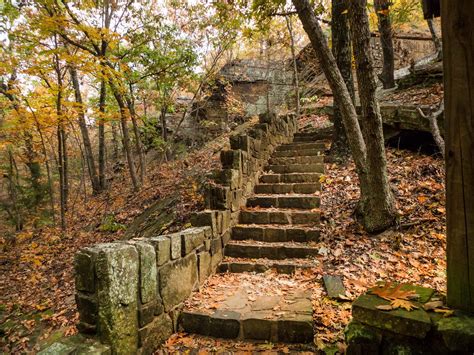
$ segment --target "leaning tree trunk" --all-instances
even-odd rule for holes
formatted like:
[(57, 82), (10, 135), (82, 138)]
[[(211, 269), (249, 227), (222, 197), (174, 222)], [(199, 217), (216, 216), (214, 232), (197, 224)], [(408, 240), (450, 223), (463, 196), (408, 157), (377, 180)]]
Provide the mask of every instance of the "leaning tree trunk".
[[(387, 89), (395, 87), (394, 71), (395, 69), (394, 58), (393, 37), (392, 28), (389, 11), (390, 11), (391, 0), (374, 0), (374, 5), (378, 20), (378, 26), (383, 55), (383, 68), (381, 76), (381, 80), (383, 84), (384, 89)], [(352, 1), (357, 4), (359, 1)]]
[(463, 0), (441, 1), (442, 13), (442, 23), (444, 78), (444, 85), (446, 156), (447, 236), (447, 301), (449, 306), (469, 312), (474, 312), (474, 158), (474, 26), (474, 2)]
[(80, 88), (77, 71), (72, 65), (69, 69), (75, 95), (75, 99), (77, 104), (78, 114), (78, 122), (81, 133), (83, 143), (84, 147), (84, 153), (90, 179), (94, 195), (100, 192), (101, 188), (99, 180), (97, 173), (95, 161), (89, 134), (85, 118), (84, 108)]
[(361, 200), (359, 206), (362, 222), (368, 231), (373, 232), (382, 231), (394, 224), (396, 216), (394, 200), (387, 175), (387, 166), (384, 143), (382, 119), (378, 102), (376, 98), (376, 92), (377, 86), (371, 50), (369, 21), (366, 9), (368, 0), (359, 0), (350, 2), (350, 19), (352, 28), (357, 28), (357, 31), (353, 31), (352, 35), (359, 93), (362, 110), (362, 131), (367, 147), (367, 156), (366, 163), (368, 172), (366, 181), (361, 180)]
[(130, 143), (130, 139), (129, 132), (127, 124), (128, 117), (130, 113), (126, 105), (126, 102), (124, 98), (119, 89), (113, 81), (113, 79), (110, 79), (109, 82), (111, 89), (119, 107), (121, 120), (122, 136), (123, 147), (127, 160), (128, 166), (133, 188), (135, 191), (139, 190), (139, 184), (136, 173), (134, 159), (131, 150)]
[[(369, 138), (369, 142), (365, 142), (359, 124), (354, 104), (333, 56), (329, 48), (325, 37), (313, 9), (308, 0), (292, 0), (319, 61), (331, 88), (334, 96), (339, 103), (348, 140), (359, 178), (361, 190), (361, 204), (364, 208), (359, 209), (363, 214), (361, 221), (368, 232), (376, 232), (385, 229), (394, 222), (394, 216), (386, 211), (385, 206), (390, 206), (389, 212), (393, 209), (393, 199), (388, 186), (386, 171), (386, 163), (375, 167), (374, 162), (380, 160), (380, 153), (384, 153), (383, 144), (383, 134), (374, 128), (379, 122), (369, 122), (368, 127), (364, 128), (365, 135)], [(362, 23), (363, 41), (364, 46), (357, 42), (360, 47), (368, 46), (370, 38), (367, 16), (365, 9), (366, 2), (363, 1), (363, 13), (362, 20), (367, 21)], [(361, 35), (361, 24), (357, 22), (357, 35)], [(368, 47), (367, 51), (359, 61), (368, 60)], [(371, 148), (370, 162), (368, 162), (367, 148)], [(367, 75), (375, 81), (373, 71)], [(364, 81), (367, 77), (363, 75), (359, 78)], [(375, 210), (379, 207), (383, 208), (382, 212)], [(371, 62), (367, 69), (372, 69)], [(363, 90), (368, 87), (365, 83)], [(385, 162), (384, 155), (381, 163)], [(377, 195), (374, 191), (382, 194)]]
[[(348, 8), (347, 1), (343, 0), (332, 0), (332, 18), (331, 22), (332, 44), (332, 50), (340, 71), (353, 102), (355, 101), (354, 86), (352, 72), (352, 58), (351, 47), (350, 30), (347, 12)], [(345, 161), (350, 154), (350, 151), (344, 126), (341, 112), (339, 106), (341, 105), (335, 97), (334, 102), (334, 113), (333, 117), (334, 129), (333, 139), (330, 151), (331, 155), (338, 160)]]
[(339, 102), (345, 128), (349, 144), (359, 177), (362, 181), (366, 179), (366, 170), (365, 166), (366, 154), (366, 147), (359, 124), (357, 114), (349, 91), (339, 70), (335, 59), (329, 48), (326, 38), (320, 26), (317, 18), (308, 0), (292, 0), (304, 29), (308, 36), (333, 93), (334, 98)]

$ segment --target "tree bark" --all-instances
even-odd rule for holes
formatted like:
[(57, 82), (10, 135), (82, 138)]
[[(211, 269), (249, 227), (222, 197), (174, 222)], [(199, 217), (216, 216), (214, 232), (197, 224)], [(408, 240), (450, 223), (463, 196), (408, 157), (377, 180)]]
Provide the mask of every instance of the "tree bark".
[(113, 94), (116, 100), (120, 110), (121, 123), (122, 133), (123, 134), (122, 138), (123, 148), (125, 152), (126, 157), (133, 188), (135, 191), (139, 190), (139, 183), (136, 175), (134, 159), (131, 151), (130, 144), (130, 138), (127, 123), (130, 113), (126, 105), (126, 102), (124, 98), (119, 89), (114, 82), (113, 79), (109, 79), (109, 84), (111, 88)]
[(391, 0), (374, 0), (374, 5), (378, 20), (378, 26), (383, 55), (383, 69), (381, 75), (381, 79), (384, 89), (387, 89), (395, 87), (395, 82), (394, 75), (395, 65), (394, 61), (393, 34), (389, 11), (390, 11)]
[[(332, 43), (332, 49), (336, 62), (353, 102), (355, 102), (355, 97), (352, 70), (352, 51), (350, 35), (350, 30), (347, 12), (348, 12), (348, 5), (346, 0), (332, 0), (332, 19), (331, 23)], [(350, 151), (344, 126), (341, 112), (339, 106), (341, 105), (335, 97), (333, 105), (334, 109), (333, 121), (334, 129), (333, 140), (331, 146), (330, 153), (336, 160), (345, 161), (350, 154)]]
[(99, 178), (97, 174), (96, 166), (94, 156), (87, 126), (86, 122), (82, 96), (80, 89), (80, 85), (76, 68), (71, 65), (69, 68), (70, 75), (75, 95), (75, 100), (77, 104), (78, 114), (78, 124), (80, 128), (83, 143), (84, 147), (84, 151), (85, 159), (92, 188), (94, 194), (98, 194), (102, 190), (100, 185)]
[(132, 122), (135, 139), (135, 145), (139, 160), (140, 170), (140, 184), (143, 185), (145, 178), (145, 160), (143, 151), (137, 122), (136, 117), (135, 105), (135, 101), (132, 83), (129, 86), (130, 91), (130, 95), (127, 99), (127, 103), (129, 110)]
[(474, 313), (474, 154), (474, 2), (462, 0), (441, 1), (442, 10), (443, 54), (444, 70), (446, 167), (447, 227), (447, 301), (449, 306)]
[(368, 173), (367, 180), (361, 180), (361, 200), (359, 206), (362, 222), (368, 231), (373, 232), (383, 231), (395, 223), (396, 216), (394, 200), (388, 178), (384, 143), (383, 128), (379, 105), (376, 96), (377, 86), (371, 51), (369, 21), (367, 13), (367, 0), (350, 1), (350, 17), (351, 27), (359, 30), (352, 32), (352, 37), (359, 93), (362, 111), (362, 131), (367, 147), (367, 155), (366, 164)]
[(99, 112), (100, 116), (98, 120), (98, 134), (99, 144), (98, 151), (99, 173), (99, 183), (101, 190), (105, 190), (107, 186), (106, 185), (106, 157), (105, 134), (105, 124), (104, 120), (106, 101), (106, 81), (102, 77), (100, 86), (99, 105)]

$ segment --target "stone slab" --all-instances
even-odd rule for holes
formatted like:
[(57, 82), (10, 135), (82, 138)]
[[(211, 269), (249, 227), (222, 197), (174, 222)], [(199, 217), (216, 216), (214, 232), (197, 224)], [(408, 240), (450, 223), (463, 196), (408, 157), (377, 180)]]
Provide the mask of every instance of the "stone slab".
[(160, 283), (160, 293), (163, 300), (165, 311), (168, 311), (185, 300), (190, 295), (198, 280), (197, 255), (193, 253), (185, 257), (163, 266), (159, 269)]
[(332, 298), (339, 299), (341, 295), (344, 296), (345, 294), (345, 288), (342, 282), (342, 278), (340, 276), (324, 275), (323, 278), (324, 283), (326, 291), (329, 297)]
[(432, 328), (430, 316), (421, 308), (410, 311), (399, 309), (388, 311), (381, 311), (375, 307), (391, 303), (374, 295), (364, 294), (357, 299), (353, 304), (352, 309), (352, 315), (354, 320), (363, 324), (386, 330), (403, 335), (418, 338), (424, 338)]

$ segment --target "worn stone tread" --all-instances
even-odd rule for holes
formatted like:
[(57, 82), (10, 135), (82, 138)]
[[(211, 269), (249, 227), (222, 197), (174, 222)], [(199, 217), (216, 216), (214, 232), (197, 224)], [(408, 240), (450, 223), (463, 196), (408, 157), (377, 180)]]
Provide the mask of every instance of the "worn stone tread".
[(324, 150), (325, 149), (294, 149), (290, 150), (286, 150), (274, 151), (271, 158), (288, 157), (309, 156), (319, 156), (323, 154)]
[(232, 228), (232, 239), (235, 240), (248, 240), (246, 239), (268, 242), (282, 242), (293, 241), (298, 242), (317, 241), (319, 240), (320, 232), (318, 228), (311, 228), (299, 226), (300, 227), (295, 227), (292, 225), (287, 225), (290, 227), (284, 228), (278, 225), (238, 225)]
[(294, 258), (304, 258), (317, 255), (319, 248), (309, 246), (303, 243), (271, 243), (251, 241), (239, 241), (231, 240), (226, 246), (224, 255), (234, 257), (257, 258), (279, 259)]
[(314, 149), (325, 150), (326, 146), (324, 142), (301, 142), (296, 143), (290, 143), (281, 145), (276, 148), (277, 151), (300, 150)]
[(320, 196), (311, 196), (303, 194), (280, 195), (276, 194), (271, 195), (257, 194), (247, 200), (247, 207), (260, 207), (267, 208), (271, 207), (280, 208), (311, 209), (318, 208), (320, 205)]
[(322, 174), (320, 173), (288, 173), (278, 174), (264, 173), (260, 178), (260, 183), (306, 183), (313, 182), (317, 183), (320, 181)]
[(314, 164), (296, 164), (274, 165), (268, 165), (265, 170), (266, 171), (275, 173), (279, 174), (298, 173), (324, 173), (324, 164), (320, 163)]
[(273, 157), (269, 160), (269, 164), (273, 165), (296, 164), (320, 164), (324, 163), (324, 155), (310, 155), (308, 156), (304, 156), (282, 157)]
[(318, 182), (311, 182), (307, 183), (286, 183), (264, 184), (259, 184), (255, 186), (255, 194), (287, 194), (291, 193), (300, 194), (313, 194), (321, 190), (321, 184)]
[(269, 270), (274, 270), (280, 274), (291, 274), (295, 273), (297, 269), (309, 269), (317, 266), (313, 260), (309, 259), (296, 259), (282, 260), (260, 259), (252, 259), (234, 258), (226, 257), (220, 265), (218, 271), (222, 273), (224, 272), (237, 273), (249, 272), (256, 273), (263, 273)]
[(250, 210), (242, 209), (239, 215), (239, 222), (243, 224), (273, 224), (286, 225), (290, 224), (295, 225), (302, 224), (304, 225), (311, 224), (315, 225), (319, 223), (320, 219), (320, 211), (316, 209), (310, 210), (280, 209), (266, 209), (262, 208), (257, 210), (254, 209)]
[[(251, 295), (246, 286), (239, 283), (230, 289), (217, 282), (211, 284), (207, 290), (210, 295), (219, 295), (219, 297), (203, 300), (199, 293), (195, 293), (186, 304), (179, 319), (179, 326), (186, 332), (230, 339), (253, 340), (264, 340), (274, 342), (297, 343), (313, 343), (313, 328), (311, 291), (300, 288), (280, 288), (278, 294), (269, 290), (263, 294)], [(251, 276), (253, 282), (261, 284), (265, 283), (266, 275), (255, 274)], [(237, 278), (242, 277), (248, 281), (249, 277), (245, 274), (241, 274)], [(209, 300), (213, 306), (210, 310), (207, 306)], [(215, 275), (216, 280), (220, 277), (226, 277)]]

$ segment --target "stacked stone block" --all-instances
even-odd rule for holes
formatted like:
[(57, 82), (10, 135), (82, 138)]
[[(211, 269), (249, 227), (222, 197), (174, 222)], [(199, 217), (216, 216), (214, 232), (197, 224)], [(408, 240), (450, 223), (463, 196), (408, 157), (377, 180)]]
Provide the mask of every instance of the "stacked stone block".
[(192, 227), (176, 233), (148, 238), (138, 238), (127, 241), (100, 244), (80, 250), (75, 256), (76, 290), (76, 301), (80, 317), (78, 328), (80, 332), (91, 336), (110, 346), (112, 353), (122, 354), (139, 353), (150, 354), (175, 331), (183, 302), (214, 272), (222, 261), (224, 248), (231, 237), (231, 227), (237, 224), (241, 207), (252, 193), (260, 172), (276, 146), (290, 141), (296, 129), (295, 116), (261, 115), (259, 124), (250, 129), (247, 135), (240, 134), (230, 138), (231, 150), (221, 152), (222, 170), (216, 171), (214, 182), (206, 195), (206, 210), (191, 216)]

